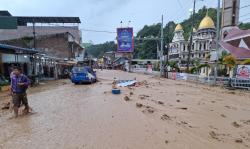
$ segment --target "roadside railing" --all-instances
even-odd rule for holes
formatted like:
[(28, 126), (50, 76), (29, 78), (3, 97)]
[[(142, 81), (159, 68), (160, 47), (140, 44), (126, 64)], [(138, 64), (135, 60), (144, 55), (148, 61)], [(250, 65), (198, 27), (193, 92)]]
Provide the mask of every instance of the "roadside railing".
[(231, 83), (232, 87), (237, 88), (246, 89), (250, 90), (250, 79), (242, 79), (232, 78), (232, 80), (230, 80), (230, 85)]
[[(204, 84), (208, 85), (212, 85), (228, 87), (242, 89), (246, 89), (250, 90), (250, 79), (233, 78), (225, 77), (216, 77), (216, 81), (215, 78), (212, 76), (203, 76), (195, 74), (181, 73), (170, 72), (168, 73), (169, 79), (177, 80), (181, 80), (191, 82)], [(160, 75), (160, 72), (153, 71), (151, 72), (146, 71), (146, 69), (144, 68), (142, 69), (133, 69), (133, 72), (140, 73), (155, 75)]]
[[(246, 89), (250, 90), (250, 79), (235, 78), (223, 77), (216, 77), (216, 79), (212, 76), (204, 76), (192, 74), (182, 73), (171, 73), (172, 79), (177, 80), (182, 80), (199, 83), (211, 85), (215, 85), (220, 86), (230, 87), (242, 89)], [(176, 74), (176, 78), (175, 76)]]

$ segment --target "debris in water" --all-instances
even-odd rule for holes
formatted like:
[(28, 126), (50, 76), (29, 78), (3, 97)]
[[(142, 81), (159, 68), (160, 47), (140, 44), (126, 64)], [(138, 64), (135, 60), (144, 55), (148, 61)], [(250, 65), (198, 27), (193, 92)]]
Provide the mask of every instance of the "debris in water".
[(136, 103), (136, 107), (140, 108), (143, 107), (143, 104), (139, 103)]
[(232, 125), (236, 128), (238, 128), (242, 126), (236, 122), (233, 122)]
[(1, 109), (4, 110), (8, 110), (10, 107), (10, 102), (6, 103), (5, 103)]
[(131, 100), (127, 95), (126, 97), (125, 95), (124, 100), (127, 101)]
[(178, 108), (176, 109), (186, 110), (189, 108), (183, 107), (180, 108)]
[(171, 120), (170, 116), (166, 115), (168, 114), (163, 114), (161, 117), (162, 120)]
[(243, 140), (240, 138), (239, 138), (234, 141), (237, 143), (243, 143)]
[(159, 101), (158, 100), (158, 104), (163, 105), (164, 103), (165, 102)]
[(217, 135), (214, 131), (210, 131), (212, 132), (209, 132), (209, 134), (212, 138), (217, 140), (220, 141), (219, 137), (218, 139), (218, 133)]
[(227, 117), (223, 114), (221, 114), (221, 117), (225, 118)]
[(120, 80), (116, 82), (118, 87), (122, 87), (133, 86), (135, 85), (137, 81), (133, 80)]
[(148, 95), (139, 95), (139, 97), (142, 101), (143, 100), (147, 98), (151, 96)]
[(146, 110), (150, 113), (154, 113), (154, 111), (155, 110), (151, 109)]

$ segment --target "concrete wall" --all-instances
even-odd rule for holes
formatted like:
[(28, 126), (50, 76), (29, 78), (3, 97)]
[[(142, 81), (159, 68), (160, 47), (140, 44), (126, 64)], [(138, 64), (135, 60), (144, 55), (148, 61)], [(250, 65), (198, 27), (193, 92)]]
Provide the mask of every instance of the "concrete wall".
[(42, 51), (48, 55), (53, 57), (64, 58), (72, 58), (73, 56), (71, 48), (71, 44), (68, 41), (68, 35), (66, 34), (60, 34), (58, 35), (53, 35), (53, 36), (37, 38), (36, 41), (36, 48)]
[[(65, 33), (61, 33), (61, 34), (48, 35), (42, 36), (36, 38), (36, 49), (40, 50), (44, 53), (49, 56), (54, 57), (65, 59), (71, 58), (70, 59), (75, 58), (75, 56), (81, 56), (83, 52), (83, 49), (77, 44), (73, 42), (70, 42), (68, 41), (70, 34)], [(29, 48), (33, 48), (33, 43), (34, 45), (33, 38), (26, 38), (24, 39), (17, 39), (4, 41), (0, 41), (2, 43), (20, 47)], [(79, 52), (80, 54), (80, 55), (78, 54)]]
[[(35, 26), (36, 37), (37, 36), (48, 35), (62, 33), (68, 32), (72, 34), (79, 43), (81, 43), (82, 39), (81, 32), (78, 27), (79, 26)], [(6, 40), (10, 40), (15, 39), (26, 37), (33, 37), (33, 27), (31, 26), (18, 26), (18, 28), (16, 29), (0, 29), (0, 41)]]

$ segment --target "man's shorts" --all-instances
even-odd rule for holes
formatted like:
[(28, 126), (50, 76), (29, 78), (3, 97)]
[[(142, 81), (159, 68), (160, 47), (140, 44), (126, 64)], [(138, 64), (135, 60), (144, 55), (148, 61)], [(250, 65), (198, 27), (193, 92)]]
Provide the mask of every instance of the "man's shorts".
[(14, 107), (18, 107), (18, 109), (21, 105), (22, 103), (26, 108), (28, 106), (28, 102), (27, 95), (26, 93), (20, 93), (22, 94), (17, 93), (13, 93), (12, 98)]

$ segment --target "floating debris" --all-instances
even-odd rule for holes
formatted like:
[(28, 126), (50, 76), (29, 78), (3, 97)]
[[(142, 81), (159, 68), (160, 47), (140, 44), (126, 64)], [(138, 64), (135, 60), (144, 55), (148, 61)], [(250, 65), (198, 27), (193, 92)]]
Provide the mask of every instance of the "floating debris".
[(124, 99), (126, 101), (130, 101), (131, 99), (127, 96), (125, 96)]

